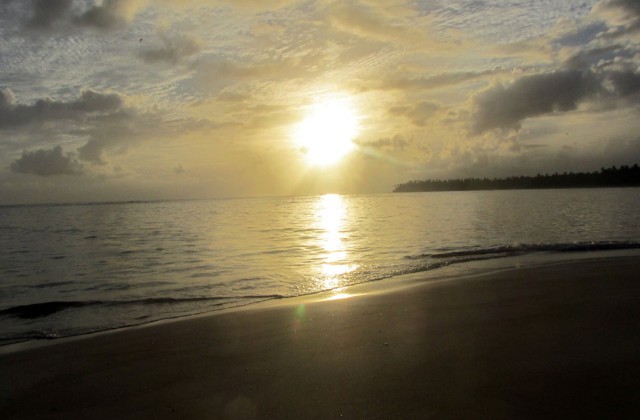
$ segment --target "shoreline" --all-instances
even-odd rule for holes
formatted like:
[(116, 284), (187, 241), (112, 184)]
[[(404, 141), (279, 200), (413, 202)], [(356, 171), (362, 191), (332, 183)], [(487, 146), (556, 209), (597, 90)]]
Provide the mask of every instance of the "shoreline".
[(428, 282), (451, 281), (462, 280), (473, 277), (493, 274), (507, 270), (542, 267), (583, 261), (616, 258), (640, 258), (640, 250), (635, 248), (623, 249), (552, 253), (542, 251), (520, 255), (489, 258), (456, 262), (432, 269), (403, 274), (380, 279), (297, 296), (288, 296), (267, 299), (256, 302), (245, 303), (221, 309), (216, 309), (184, 315), (178, 315), (149, 321), (138, 324), (126, 325), (100, 330), (59, 337), (31, 339), (0, 345), (0, 355), (13, 353), (73, 341), (82, 340), (106, 334), (113, 334), (132, 329), (137, 329), (200, 318), (248, 310), (258, 310), (273, 307), (302, 304), (328, 300), (339, 299), (364, 295), (385, 293), (422, 285)]
[(106, 418), (268, 418), (299, 417), (404, 418), (411, 417), (522, 418), (639, 415), (640, 357), (640, 286), (636, 279), (640, 263), (639, 257), (612, 257), (473, 273), (462, 277), (457, 269), (440, 281), (419, 282), (414, 274), (404, 282), (408, 287), (367, 292), (334, 300), (279, 301), (271, 304), (107, 332), (0, 355), (2, 397), (0, 411), (8, 418), (58, 418), (81, 417)]

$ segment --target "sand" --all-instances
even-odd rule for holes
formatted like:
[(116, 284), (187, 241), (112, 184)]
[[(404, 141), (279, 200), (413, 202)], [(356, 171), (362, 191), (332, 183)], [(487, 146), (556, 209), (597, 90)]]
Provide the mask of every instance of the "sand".
[(0, 356), (0, 418), (122, 419), (311, 418), (639, 418), (640, 409), (640, 258), (610, 258), (512, 270), (418, 285), (381, 293), (370, 293), (341, 300), (319, 301), (282, 300), (279, 305), (195, 318), (91, 336)]

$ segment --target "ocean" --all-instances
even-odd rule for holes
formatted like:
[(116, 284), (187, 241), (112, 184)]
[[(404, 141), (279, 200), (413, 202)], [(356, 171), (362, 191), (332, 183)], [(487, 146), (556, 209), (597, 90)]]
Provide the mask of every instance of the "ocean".
[(436, 270), (445, 266), (518, 255), (577, 255), (603, 251), (640, 249), (640, 188), (600, 189), (521, 190), (288, 197), (178, 201), (0, 206), (0, 345), (36, 339), (52, 339), (148, 323), (154, 321), (226, 309), (272, 299), (282, 299), (410, 274)]

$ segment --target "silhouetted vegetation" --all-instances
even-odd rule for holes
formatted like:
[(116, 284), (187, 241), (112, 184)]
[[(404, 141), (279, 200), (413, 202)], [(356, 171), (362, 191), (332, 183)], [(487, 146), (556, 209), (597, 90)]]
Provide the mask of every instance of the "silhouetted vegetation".
[(519, 189), (583, 188), (620, 187), (640, 186), (640, 168), (637, 163), (630, 167), (625, 165), (620, 167), (603, 168), (599, 171), (588, 173), (559, 173), (531, 176), (525, 176), (502, 178), (467, 178), (443, 180), (416, 180), (396, 185), (394, 192), (445, 191), (490, 190)]

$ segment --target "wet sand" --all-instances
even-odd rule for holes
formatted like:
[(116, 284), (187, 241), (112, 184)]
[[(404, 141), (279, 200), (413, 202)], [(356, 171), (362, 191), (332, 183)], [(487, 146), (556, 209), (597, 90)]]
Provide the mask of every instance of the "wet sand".
[(413, 286), (402, 289), (330, 301), (284, 300), (275, 305), (130, 329), (52, 344), (47, 346), (0, 355), (0, 418), (150, 418), (212, 419), (289, 418), (638, 418), (640, 412), (640, 258), (606, 258), (499, 272)]

